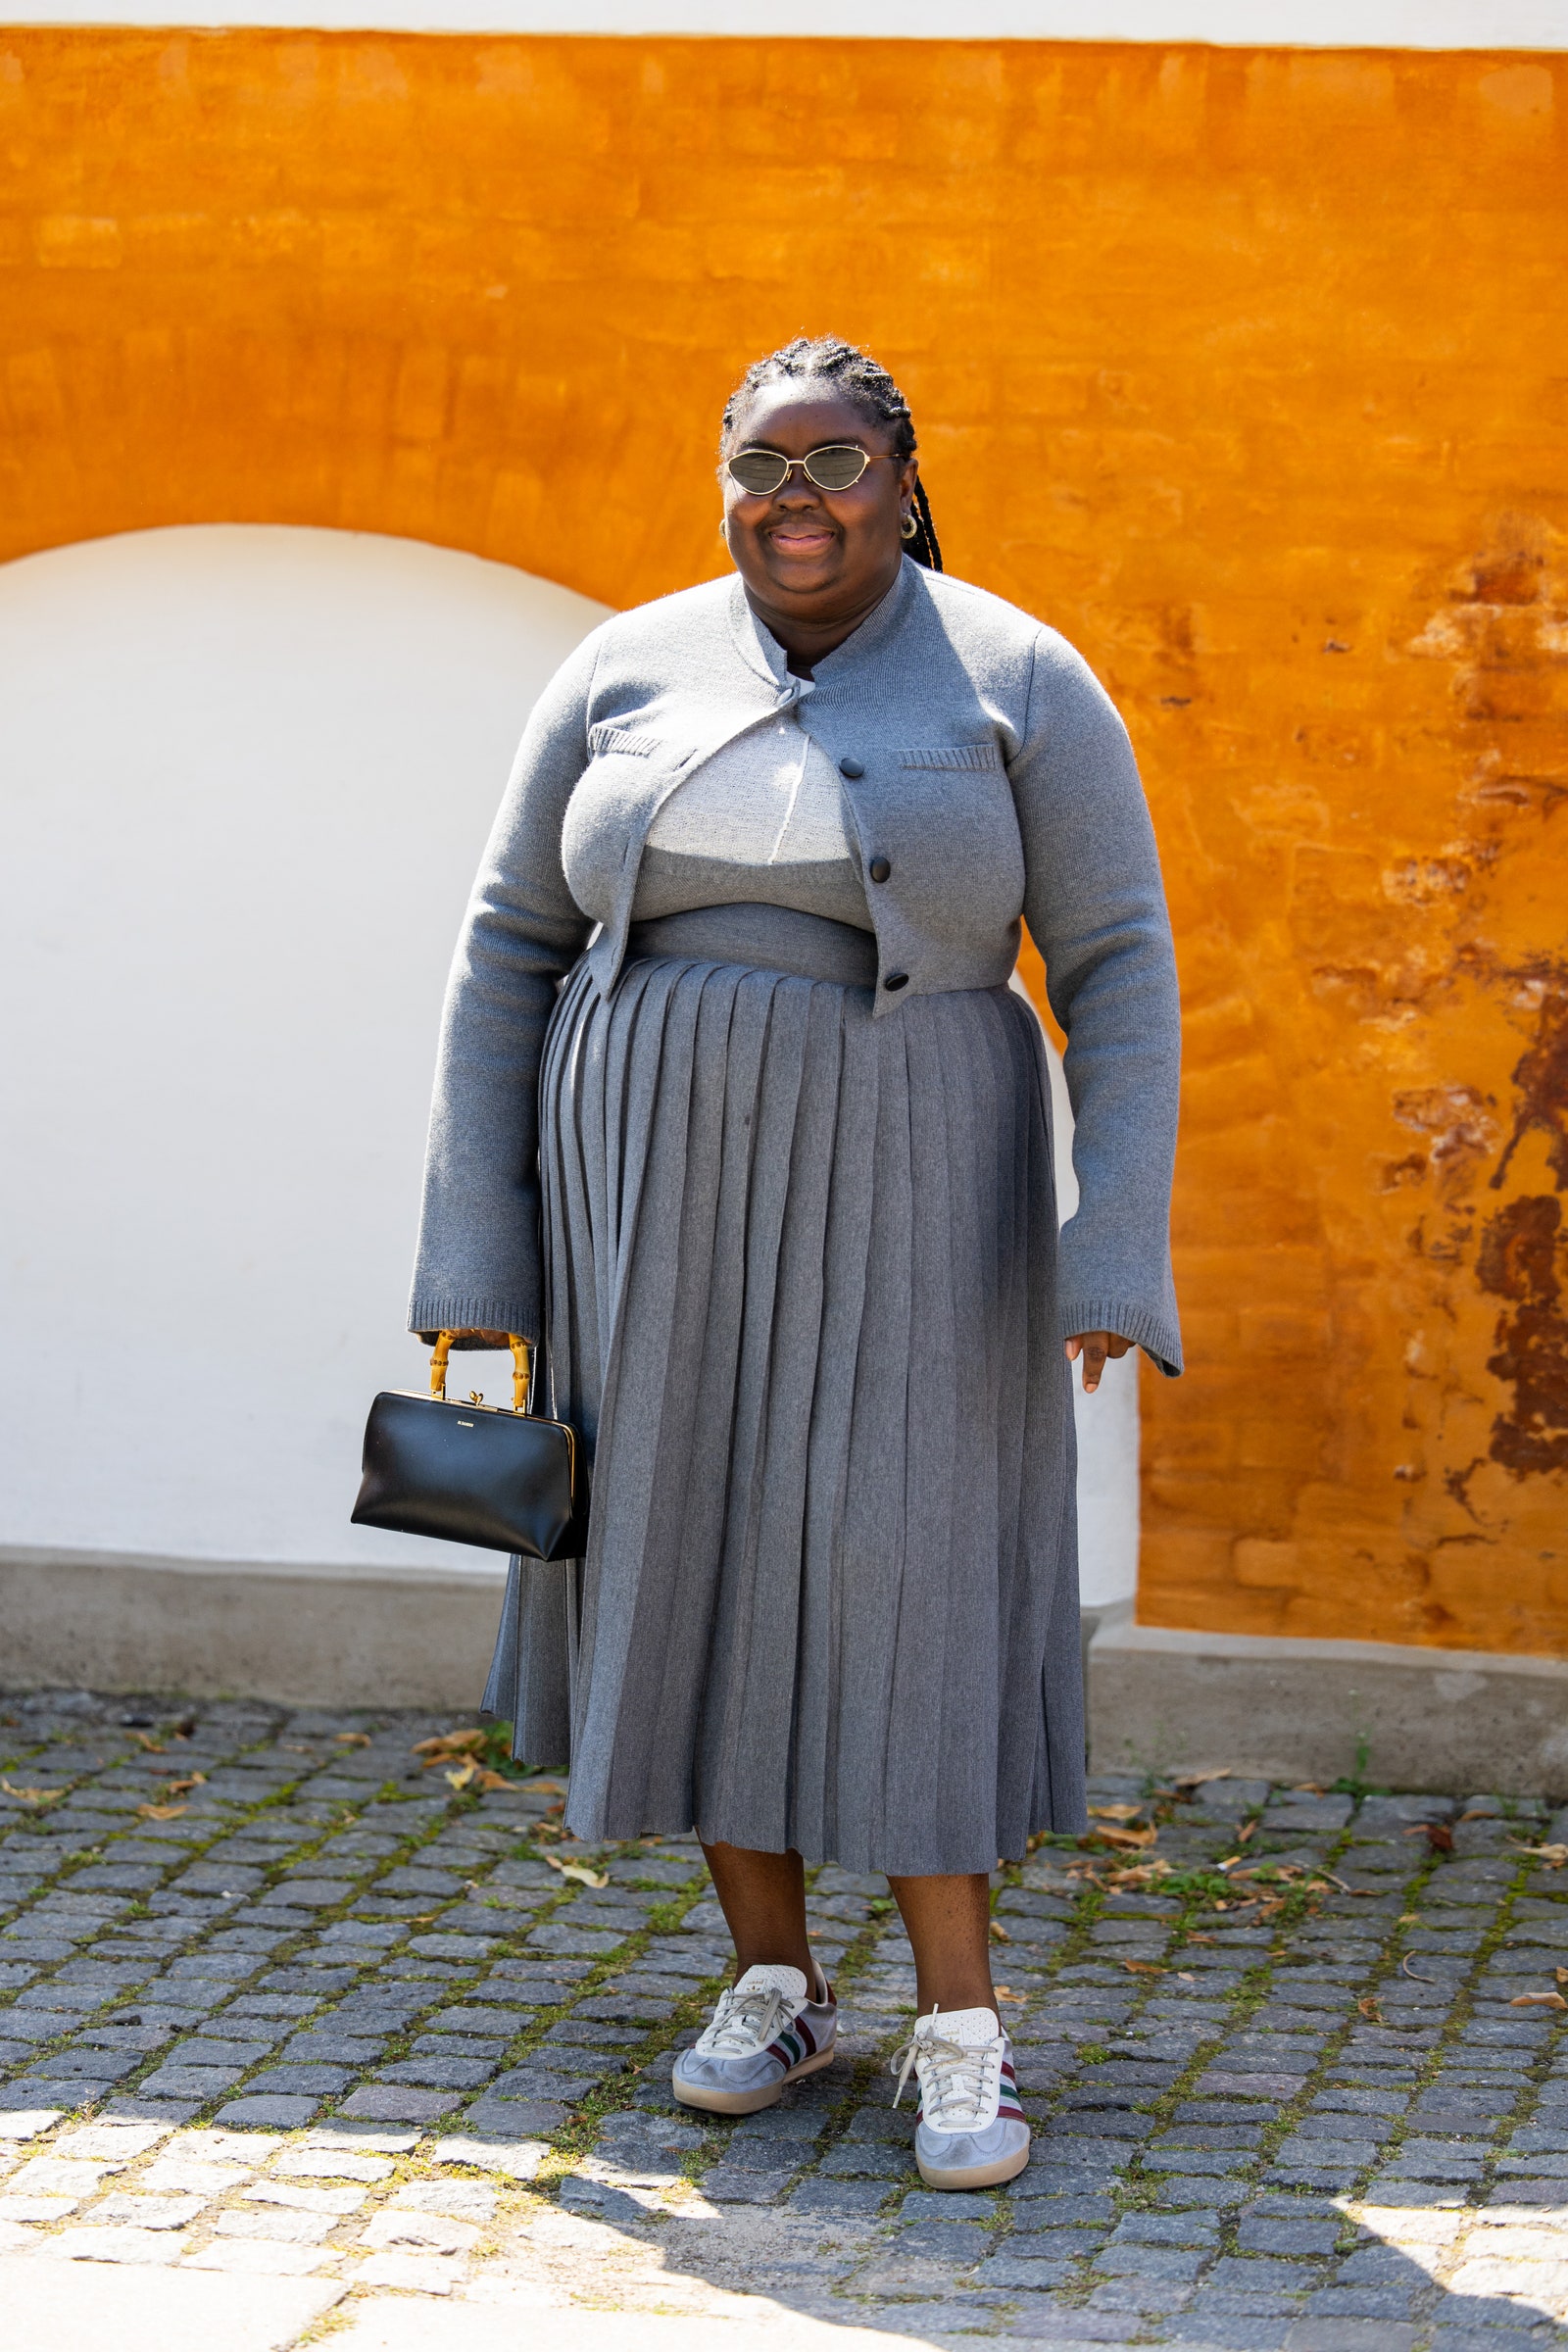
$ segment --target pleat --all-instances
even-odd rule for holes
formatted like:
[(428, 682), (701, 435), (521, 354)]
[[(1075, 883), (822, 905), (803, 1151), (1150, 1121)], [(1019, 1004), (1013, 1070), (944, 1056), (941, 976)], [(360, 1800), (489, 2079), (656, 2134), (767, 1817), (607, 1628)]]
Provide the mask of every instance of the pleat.
[(873, 1021), (870, 992), (732, 964), (651, 957), (632, 963), (608, 1001), (579, 967), (564, 988), (542, 1064), (540, 1145), (552, 1396), (584, 1434), (593, 1464), (589, 1554), (580, 1564), (514, 1564), (487, 1705), (513, 1711), (518, 1754), (572, 1766), (570, 1824), (584, 1838), (671, 1832), (896, 1873), (984, 1870), (1041, 1828), (1080, 1826), (1083, 1773), (1070, 1390), (1054, 1330), (1055, 1221), (1044, 1053), (1029, 1009), (1005, 990), (934, 996)]
[[(859, 1177), (873, 1159), (880, 1108), (878, 1040), (871, 1022), (842, 1023), (836, 1090), (831, 1102), (834, 1150), (827, 1177), (818, 1339), (808, 1429), (803, 1534), (801, 1640), (794, 1665), (795, 1725), (790, 1759), (790, 1844), (800, 1851), (838, 1855), (841, 1844), (865, 1833), (856, 1805), (863, 1805), (864, 1770), (857, 1774), (857, 1737), (865, 1737), (865, 1708), (844, 1703), (856, 1656), (855, 1595), (850, 1588), (849, 1565), (868, 1562), (851, 1512), (852, 1449), (870, 1260), (874, 1188)], [(903, 1367), (889, 1367), (889, 1390)]]

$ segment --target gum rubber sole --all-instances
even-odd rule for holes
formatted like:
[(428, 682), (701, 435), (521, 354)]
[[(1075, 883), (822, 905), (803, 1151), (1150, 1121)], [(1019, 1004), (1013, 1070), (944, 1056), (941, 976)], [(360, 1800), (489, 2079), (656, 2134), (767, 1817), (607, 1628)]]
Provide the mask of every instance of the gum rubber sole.
[(836, 2034), (824, 2047), (770, 2083), (746, 2091), (729, 2092), (699, 2086), (683, 2086), (678, 2075), (672, 2075), (671, 2089), (676, 2100), (690, 2107), (719, 2114), (748, 2115), (778, 2103), (784, 2089), (792, 2083), (831, 2063), (836, 2051)]
[(917, 2156), (916, 2163), (922, 2179), (928, 2187), (938, 2190), (958, 2191), (988, 2187), (1012, 2180), (1025, 2170), (1030, 2160), (1031, 2144), (1027, 2141), (1022, 2149), (985, 2166), (950, 2169), (929, 2165)]

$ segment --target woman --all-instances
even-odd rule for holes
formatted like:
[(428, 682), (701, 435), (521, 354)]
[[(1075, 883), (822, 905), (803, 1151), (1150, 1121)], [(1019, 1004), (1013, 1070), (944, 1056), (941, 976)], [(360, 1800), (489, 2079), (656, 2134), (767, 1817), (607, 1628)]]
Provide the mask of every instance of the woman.
[[(1083, 1749), (1069, 1360), (1082, 1355), (1086, 1389), (1132, 1344), (1180, 1369), (1166, 1233), (1179, 1045), (1173, 959), (1152, 836), (1125, 730), (1082, 660), (1028, 614), (942, 574), (907, 408), (886, 371), (843, 342), (799, 340), (752, 368), (723, 417), (724, 532), (737, 574), (612, 617), (584, 640), (530, 717), (470, 907), (447, 1001), (411, 1326), (493, 1347), (510, 1331), (547, 1339), (554, 1411), (583, 1432), (596, 1465), (587, 1559), (550, 1569), (514, 1562), (486, 1707), (514, 1721), (518, 1755), (572, 1760), (568, 1824), (584, 1839), (698, 1830), (737, 1950), (737, 1981), (674, 2074), (677, 2098), (719, 2113), (750, 2113), (833, 2057), (836, 2008), (806, 1938), (803, 1865), (830, 1860), (888, 1874), (917, 1959), (917, 2161), (933, 2185), (981, 2186), (1021, 2171), (1029, 2149), (989, 1974), (988, 1872), (1037, 1831), (1083, 1826)], [(1043, 1046), (1029, 1006), (1008, 989), (1023, 915), (1044, 955), (1074, 1104), (1081, 1206), (1057, 1239)]]

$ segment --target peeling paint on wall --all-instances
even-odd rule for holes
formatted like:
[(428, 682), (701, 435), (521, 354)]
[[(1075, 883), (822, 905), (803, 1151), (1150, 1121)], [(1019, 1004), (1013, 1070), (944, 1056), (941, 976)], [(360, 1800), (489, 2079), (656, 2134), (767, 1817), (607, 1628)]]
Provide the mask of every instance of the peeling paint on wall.
[[(1139, 1613), (1162, 1623), (1554, 1653), (1568, 1638), (1568, 1251), (1560, 1200), (1568, 1174), (1568, 562), (1558, 520), (1499, 505), (1463, 559), (1417, 562), (1360, 625), (1321, 608), (1319, 645), (1350, 648), (1359, 716), (1295, 722), (1274, 782), (1250, 785), (1241, 803), (1247, 848), (1213, 888), (1199, 962), (1183, 941), (1194, 1061), (1182, 1166), (1223, 1187), (1249, 1166), (1274, 1239), (1251, 1261), (1273, 1312), (1223, 1300), (1241, 1252), (1208, 1241), (1198, 1421), (1146, 1381), (1147, 1535)], [(1242, 911), (1234, 873), (1249, 857), (1259, 879), (1256, 918)], [(1191, 1189), (1178, 1204), (1178, 1231), (1191, 1230)], [(1307, 698), (1333, 700), (1300, 663)]]
[(1568, 1250), (1559, 1200), (1551, 1195), (1519, 1198), (1485, 1226), (1476, 1271), (1484, 1289), (1511, 1302), (1514, 1311), (1498, 1319), (1495, 1350), (1486, 1368), (1513, 1388), (1513, 1405), (1494, 1421), (1490, 1453), (1516, 1477), (1568, 1469), (1568, 1318), (1560, 1310)]

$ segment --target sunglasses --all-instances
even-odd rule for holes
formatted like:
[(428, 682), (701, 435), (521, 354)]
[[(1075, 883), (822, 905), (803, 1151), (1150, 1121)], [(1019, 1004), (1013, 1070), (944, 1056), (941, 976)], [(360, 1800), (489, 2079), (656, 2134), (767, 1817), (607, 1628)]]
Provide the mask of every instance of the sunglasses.
[(728, 475), (743, 492), (755, 496), (769, 496), (782, 488), (797, 466), (810, 483), (824, 492), (845, 491), (858, 481), (875, 457), (855, 445), (827, 445), (809, 452), (803, 460), (789, 461), (779, 453), (761, 448), (747, 448), (735, 454), (725, 463)]

